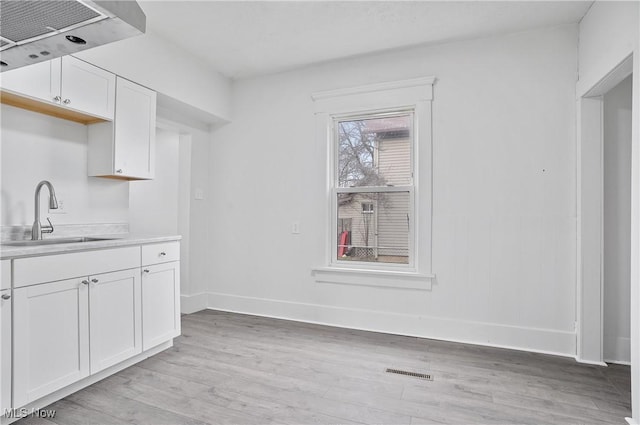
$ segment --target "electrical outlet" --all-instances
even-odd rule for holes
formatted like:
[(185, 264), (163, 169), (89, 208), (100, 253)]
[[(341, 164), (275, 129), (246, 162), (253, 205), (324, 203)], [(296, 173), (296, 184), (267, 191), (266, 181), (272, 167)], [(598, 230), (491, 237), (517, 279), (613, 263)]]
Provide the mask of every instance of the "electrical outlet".
[(291, 231), (292, 234), (300, 234), (300, 224), (298, 221), (294, 221), (292, 224)]
[[(54, 209), (48, 208), (48, 213), (51, 214), (64, 214), (68, 213), (66, 208), (67, 206), (64, 200), (59, 196), (57, 196), (58, 209)], [(47, 203), (48, 205), (48, 201), (47, 199)]]

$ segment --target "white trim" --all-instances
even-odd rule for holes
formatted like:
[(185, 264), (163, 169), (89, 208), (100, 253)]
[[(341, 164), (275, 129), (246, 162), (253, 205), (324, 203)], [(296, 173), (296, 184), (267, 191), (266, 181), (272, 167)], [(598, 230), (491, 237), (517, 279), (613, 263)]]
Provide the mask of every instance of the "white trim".
[[(603, 156), (604, 138), (603, 95), (630, 75), (633, 65), (633, 55), (629, 55), (592, 87), (586, 90), (577, 82), (576, 93), (586, 93), (577, 99), (577, 162), (576, 166), (577, 172), (577, 259), (576, 263), (577, 301), (577, 358), (583, 363), (598, 364), (603, 363), (603, 301), (603, 213), (604, 179)], [(585, 268), (590, 272), (585, 274)], [(584, 173), (585, 168), (590, 172)]]
[(189, 314), (206, 309), (207, 307), (207, 294), (204, 292), (201, 293), (188, 295), (184, 294), (181, 294), (181, 314)]
[[(435, 77), (425, 77), (406, 80), (381, 83), (316, 93), (312, 94), (316, 116), (316, 128), (318, 143), (327, 143), (327, 204), (325, 264), (335, 268), (342, 267), (359, 268), (355, 265), (346, 265), (336, 259), (337, 235), (337, 192), (375, 192), (374, 188), (337, 188), (335, 171), (337, 159), (337, 148), (334, 141), (335, 120), (347, 117), (356, 118), (371, 114), (410, 113), (412, 117), (413, 141), (411, 160), (413, 179), (412, 186), (384, 187), (384, 191), (405, 191), (410, 188), (410, 209), (409, 264), (393, 267), (386, 263), (380, 265), (368, 263), (367, 267), (378, 270), (401, 269), (408, 272), (431, 273), (432, 175), (432, 125), (431, 102), (433, 95), (432, 90)], [(337, 279), (335, 273), (331, 276), (324, 274), (320, 280), (332, 283), (363, 284), (361, 279), (345, 278)], [(390, 286), (381, 282), (366, 286)], [(420, 167), (424, 167), (430, 172), (420, 173)], [(417, 289), (414, 283), (407, 288)], [(423, 193), (418, 193), (418, 187), (422, 187)]]
[(372, 193), (395, 192), (409, 192), (413, 191), (414, 187), (410, 186), (402, 185), (404, 186), (369, 186), (347, 187), (336, 187), (334, 190), (338, 193)]
[(586, 87), (582, 80), (578, 81), (576, 91), (579, 100), (582, 97), (595, 97), (603, 95), (619, 84), (623, 80), (633, 73), (633, 53), (631, 53), (617, 65), (606, 75), (590, 87)]
[(405, 271), (384, 270), (378, 269), (365, 269), (330, 267), (319, 267), (312, 269), (312, 273), (315, 277), (315, 281), (319, 283), (333, 283), (366, 286), (371, 286), (386, 287), (400, 289), (407, 289), (430, 290), (432, 286), (432, 282), (436, 275)]
[(590, 365), (602, 366), (607, 367), (607, 363), (606, 363), (602, 361), (594, 361), (583, 359), (577, 356), (575, 356), (575, 359), (578, 363)]
[(262, 298), (239, 296), (221, 293), (209, 293), (209, 305), (210, 309), (311, 323), (344, 328), (433, 339), (555, 355), (572, 358), (575, 356), (575, 333), (566, 331), (501, 325), (496, 323), (479, 322), (420, 315), (403, 314), (362, 309), (348, 308), (308, 303), (302, 303)]
[(639, 424), (632, 419), (633, 418), (625, 417), (625, 420), (628, 424), (633, 425), (637, 425)]
[(605, 363), (608, 364), (614, 364), (627, 366), (631, 366), (631, 362), (630, 361), (626, 361), (610, 360), (605, 359)]
[[(336, 97), (354, 95), (374, 92), (416, 87), (433, 85), (435, 81), (435, 77), (420, 77), (418, 78), (388, 82), (377, 83), (353, 87), (316, 92), (311, 94), (311, 97), (314, 101)], [(430, 96), (427, 100), (431, 100)]]

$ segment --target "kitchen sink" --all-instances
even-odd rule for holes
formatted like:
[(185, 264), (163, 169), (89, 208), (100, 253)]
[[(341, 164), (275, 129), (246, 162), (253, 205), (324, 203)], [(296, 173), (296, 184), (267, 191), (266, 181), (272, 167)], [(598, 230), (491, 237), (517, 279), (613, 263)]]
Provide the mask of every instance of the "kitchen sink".
[(79, 243), (99, 241), (110, 240), (115, 238), (89, 237), (69, 237), (67, 238), (56, 238), (37, 240), (31, 240), (11, 241), (3, 242), (0, 244), (4, 246), (23, 247), (49, 245), (58, 244)]

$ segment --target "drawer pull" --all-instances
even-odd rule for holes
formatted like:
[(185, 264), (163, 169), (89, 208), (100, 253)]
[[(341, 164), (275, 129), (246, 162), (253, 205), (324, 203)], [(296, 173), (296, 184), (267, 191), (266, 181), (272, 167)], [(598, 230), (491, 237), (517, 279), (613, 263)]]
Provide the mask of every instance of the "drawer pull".
[(4, 300), (9, 300), (11, 297), (11, 295), (7, 294), (5, 294), (0, 297)]
[(166, 256), (167, 255), (166, 252), (163, 251), (162, 253), (161, 251), (159, 255), (162, 256)]
[(82, 280), (81, 283), (85, 285), (89, 285), (90, 282), (87, 280)]
[(95, 278), (90, 280), (92, 281), (90, 282), (94, 283), (98, 283), (99, 281), (99, 280)]
[(143, 271), (144, 273), (148, 273), (151, 271), (148, 269), (144, 269)]

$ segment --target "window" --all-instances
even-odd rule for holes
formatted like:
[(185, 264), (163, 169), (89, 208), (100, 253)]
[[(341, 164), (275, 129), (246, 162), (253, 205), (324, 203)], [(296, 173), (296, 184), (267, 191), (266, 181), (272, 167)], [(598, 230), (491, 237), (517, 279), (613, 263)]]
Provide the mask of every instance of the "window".
[(318, 141), (328, 146), (327, 177), (328, 187), (326, 264), (313, 269), (317, 282), (321, 282), (422, 289), (429, 289), (431, 284), (431, 150), (431, 106), (433, 78), (412, 79), (316, 93), (312, 94), (317, 122)]
[(333, 141), (336, 157), (334, 163), (334, 181), (335, 213), (338, 229), (344, 220), (350, 220), (351, 226), (350, 232), (336, 241), (337, 246), (335, 262), (353, 261), (379, 263), (412, 264), (411, 232), (413, 183), (412, 149), (413, 145), (413, 111), (394, 111), (384, 113), (364, 114), (356, 117), (333, 117)]

